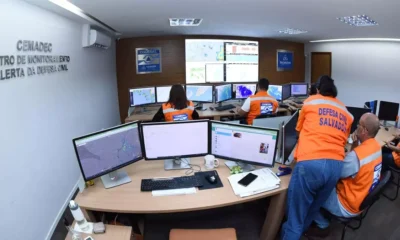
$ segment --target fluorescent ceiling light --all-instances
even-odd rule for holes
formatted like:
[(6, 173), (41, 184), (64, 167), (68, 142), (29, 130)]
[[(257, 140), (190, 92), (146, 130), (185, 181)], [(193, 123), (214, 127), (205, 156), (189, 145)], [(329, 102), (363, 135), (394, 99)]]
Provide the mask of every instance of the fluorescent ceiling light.
[(169, 18), (170, 26), (199, 26), (201, 23), (203, 19), (195, 18)]
[(336, 18), (339, 20), (344, 23), (348, 24), (352, 26), (360, 27), (367, 26), (375, 26), (379, 24), (366, 15), (358, 15), (356, 16), (352, 16), (342, 17)]
[(291, 34), (289, 35), (300, 34), (307, 33), (308, 31), (297, 29), (289, 28), (285, 28), (287, 29), (280, 30), (277, 32), (284, 34)]
[(348, 38), (346, 39), (336, 39), (318, 40), (309, 41), (312, 43), (329, 42), (343, 42), (350, 41), (376, 41), (393, 42), (400, 42), (400, 39), (394, 38)]

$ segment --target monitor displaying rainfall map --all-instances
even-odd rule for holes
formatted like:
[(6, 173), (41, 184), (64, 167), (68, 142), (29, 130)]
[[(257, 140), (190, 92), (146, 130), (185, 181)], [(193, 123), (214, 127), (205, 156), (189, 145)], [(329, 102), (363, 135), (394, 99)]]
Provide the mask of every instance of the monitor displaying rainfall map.
[(255, 94), (256, 90), (256, 84), (234, 84), (234, 89), (236, 93), (236, 97), (234, 98), (241, 99), (245, 99), (254, 94)]
[[(186, 39), (185, 44), (186, 70), (186, 84), (195, 83), (234, 81), (258, 81), (258, 63), (259, 59), (258, 54), (258, 41), (222, 40), (190, 39)], [(234, 63), (235, 67), (227, 69), (226, 66)]]
[(119, 128), (110, 130), (106, 132), (96, 134), (76, 140), (75, 143), (79, 160), (83, 171), (87, 179), (103, 175), (102, 173), (111, 171), (116, 168), (137, 159), (142, 159), (142, 153), (139, 135), (138, 124), (136, 123), (127, 126), (123, 126)]
[(142, 88), (130, 89), (130, 104), (132, 107), (142, 105), (155, 103), (155, 89), (154, 87), (150, 87), (148, 88)]
[(219, 102), (231, 99), (232, 97), (232, 84), (227, 84), (225, 85), (215, 86), (216, 92), (216, 102)]
[(187, 98), (192, 101), (199, 102), (213, 102), (213, 88), (210, 84), (210, 86), (202, 85), (186, 85), (186, 90)]

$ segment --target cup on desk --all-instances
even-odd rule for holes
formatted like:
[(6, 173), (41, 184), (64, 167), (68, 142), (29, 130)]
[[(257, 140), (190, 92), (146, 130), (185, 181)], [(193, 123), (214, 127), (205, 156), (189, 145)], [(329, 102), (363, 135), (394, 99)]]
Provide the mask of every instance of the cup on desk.
[(219, 160), (217, 159), (212, 155), (207, 155), (204, 157), (205, 161), (205, 168), (208, 170), (210, 170), (218, 167), (219, 165)]

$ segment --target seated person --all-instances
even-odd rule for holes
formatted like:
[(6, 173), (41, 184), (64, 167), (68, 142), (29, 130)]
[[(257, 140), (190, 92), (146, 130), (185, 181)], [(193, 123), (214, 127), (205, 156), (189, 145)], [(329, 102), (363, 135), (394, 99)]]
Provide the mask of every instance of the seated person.
[(388, 142), (384, 142), (386, 143), (385, 145), (382, 149), (383, 161), (383, 169), (388, 171), (389, 167), (400, 168), (400, 132), (399, 132), (394, 135), (395, 137), (395, 141), (397, 142), (397, 146), (393, 146)]
[(192, 101), (188, 101), (187, 98), (186, 93), (182, 85), (172, 85), (168, 102), (164, 103), (158, 111), (154, 116), (152, 120), (154, 122), (159, 122), (164, 120), (168, 122), (174, 121), (178, 121), (191, 120), (199, 119), (199, 115), (194, 108), (194, 105)]
[(269, 80), (265, 78), (263, 78), (258, 81), (256, 94), (252, 95), (246, 99), (242, 107), (237, 110), (238, 114), (242, 116), (247, 116), (247, 124), (252, 125), (253, 121), (257, 116), (267, 114), (273, 114), (277, 113), (279, 104), (276, 99), (268, 94)]
[[(295, 111), (300, 108), (302, 108), (303, 104), (300, 104), (295, 102), (291, 100), (284, 100), (284, 104), (285, 104), (289, 105), (289, 110), (294, 111)], [(317, 91), (316, 84), (312, 84), (308, 90), (309, 96), (316, 95), (317, 93)]]
[[(354, 141), (350, 153), (347, 154), (344, 160), (344, 164), (340, 179), (333, 191), (322, 207), (334, 215), (341, 217), (353, 217), (361, 214), (359, 207), (368, 194), (375, 188), (379, 181), (382, 164), (382, 156), (380, 143), (374, 139), (380, 128), (379, 120), (375, 114), (367, 113), (361, 117), (357, 128), (352, 137)], [(305, 234), (311, 236), (326, 237), (329, 233), (329, 221), (325, 219), (321, 212), (314, 219), (318, 227), (311, 227)], [(361, 144), (359, 146), (359, 140)]]

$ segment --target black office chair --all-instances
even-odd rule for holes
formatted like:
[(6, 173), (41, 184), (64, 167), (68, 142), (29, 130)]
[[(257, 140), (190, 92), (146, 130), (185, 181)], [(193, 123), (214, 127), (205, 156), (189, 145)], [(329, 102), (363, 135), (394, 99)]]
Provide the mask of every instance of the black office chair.
[[(394, 197), (389, 197), (387, 194), (383, 193), (382, 194), (383, 196), (392, 201), (396, 200), (397, 199), (400, 187), (400, 168), (392, 167), (390, 165), (389, 170), (392, 174), (394, 176), (396, 175), (396, 177), (393, 177), (389, 182), (390, 183), (396, 186), (396, 193)], [(397, 178), (397, 181), (394, 179)]]
[[(323, 213), (328, 219), (332, 219), (337, 221), (344, 225), (342, 232), (341, 240), (344, 240), (347, 228), (351, 228), (352, 230), (356, 230), (360, 228), (362, 224), (362, 221), (366, 216), (370, 208), (379, 198), (384, 188), (388, 183), (390, 180), (391, 175), (391, 171), (385, 171), (382, 176), (381, 180), (374, 190), (367, 195), (367, 196), (362, 203), (360, 207), (361, 211), (363, 212), (359, 215), (351, 218), (346, 218), (337, 216), (332, 214), (328, 211), (325, 209), (320, 209)], [(353, 221), (357, 221), (359, 225), (355, 226), (350, 225)]]

